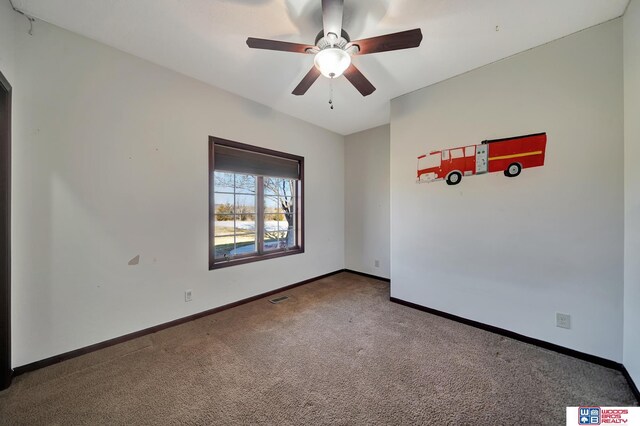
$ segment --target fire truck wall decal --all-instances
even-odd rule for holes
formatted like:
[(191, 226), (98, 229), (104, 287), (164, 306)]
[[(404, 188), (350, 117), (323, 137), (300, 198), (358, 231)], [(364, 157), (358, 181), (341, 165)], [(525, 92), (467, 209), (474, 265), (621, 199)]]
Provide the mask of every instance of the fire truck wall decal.
[(521, 173), (522, 169), (544, 165), (547, 136), (546, 132), (484, 141), (479, 144), (436, 151), (418, 157), (417, 178), (418, 183), (444, 180), (450, 185), (456, 185), (461, 182), (463, 176), (469, 176), (502, 171), (506, 177), (516, 177)]

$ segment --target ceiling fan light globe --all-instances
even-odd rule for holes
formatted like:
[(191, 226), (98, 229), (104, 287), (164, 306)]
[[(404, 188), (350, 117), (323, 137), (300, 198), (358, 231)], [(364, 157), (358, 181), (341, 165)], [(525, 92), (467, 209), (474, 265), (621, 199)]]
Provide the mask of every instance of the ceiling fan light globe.
[(342, 75), (346, 69), (351, 65), (351, 57), (345, 50), (338, 48), (326, 48), (315, 54), (314, 63), (316, 67), (321, 73), (323, 75), (328, 78), (336, 78)]

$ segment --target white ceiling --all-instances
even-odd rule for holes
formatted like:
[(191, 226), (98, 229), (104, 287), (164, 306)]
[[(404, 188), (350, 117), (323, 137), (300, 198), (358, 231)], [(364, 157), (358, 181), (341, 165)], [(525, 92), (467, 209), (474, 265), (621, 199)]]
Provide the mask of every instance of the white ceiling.
[(322, 27), (321, 0), (13, 0), (17, 7), (43, 20), (271, 107), (280, 111), (342, 134), (348, 134), (389, 122), (390, 99), (622, 15), (629, 0), (345, 0), (344, 27), (353, 40), (420, 27), (424, 36), (421, 47), (413, 49), (354, 57), (354, 63), (378, 90), (365, 99), (342, 76), (333, 83), (335, 110), (329, 110), (329, 80), (321, 77), (303, 97), (292, 96), (291, 92), (313, 65), (313, 55), (250, 49), (244, 43), (248, 36), (311, 44)]

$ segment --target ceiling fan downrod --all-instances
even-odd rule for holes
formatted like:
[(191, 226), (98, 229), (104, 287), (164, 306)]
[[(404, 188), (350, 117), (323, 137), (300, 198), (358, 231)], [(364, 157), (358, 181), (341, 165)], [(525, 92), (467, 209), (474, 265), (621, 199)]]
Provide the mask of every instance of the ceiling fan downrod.
[(330, 82), (330, 92), (329, 101), (330, 109), (332, 110), (334, 109), (333, 98), (333, 78), (331, 78), (329, 84)]

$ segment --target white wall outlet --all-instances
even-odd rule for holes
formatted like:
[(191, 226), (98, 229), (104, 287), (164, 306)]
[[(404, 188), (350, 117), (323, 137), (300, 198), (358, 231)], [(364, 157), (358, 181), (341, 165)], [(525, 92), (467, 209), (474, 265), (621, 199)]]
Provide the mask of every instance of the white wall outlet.
[(374, 260), (374, 265), (375, 267), (379, 267), (380, 265), (380, 261), (378, 260)]
[(569, 314), (557, 313), (556, 314), (556, 326), (561, 328), (570, 329), (571, 327), (571, 317)]
[(185, 302), (189, 302), (192, 301), (192, 290), (186, 290), (185, 293)]

